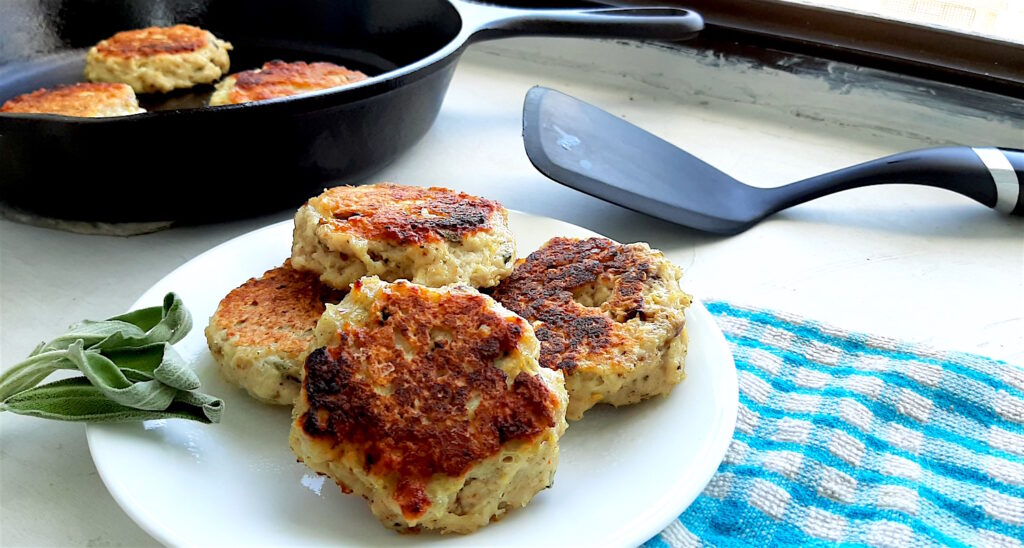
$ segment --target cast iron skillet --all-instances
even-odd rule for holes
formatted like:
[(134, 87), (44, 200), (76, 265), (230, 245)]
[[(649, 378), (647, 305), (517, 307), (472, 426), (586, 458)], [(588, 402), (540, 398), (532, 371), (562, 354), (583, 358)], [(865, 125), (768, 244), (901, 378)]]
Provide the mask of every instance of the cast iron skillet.
[(125, 0), (16, 0), (6, 5), (0, 25), (0, 101), (43, 87), (83, 81), (84, 54), (92, 44), (121, 30), (178, 23), (196, 24), (233, 43), (232, 72), (257, 67), (269, 60), (333, 61), (366, 72), (372, 78), (348, 87), (252, 104), (204, 107), (213, 86), (157, 97), (139, 97), (148, 113), (128, 117), (87, 119), (48, 115), (0, 115), (0, 197), (12, 205), (54, 217), (79, 220), (126, 221), (180, 220), (198, 222), (290, 208), (329, 185), (360, 179), (389, 163), (424, 135), (436, 117), (459, 55), (471, 42), (508, 36), (534, 34), (684, 40), (703, 28), (699, 14), (679, 9), (526, 10), (470, 3), (462, 0), (311, 0), (286, 2), (278, 0), (169, 0), (148, 2)]

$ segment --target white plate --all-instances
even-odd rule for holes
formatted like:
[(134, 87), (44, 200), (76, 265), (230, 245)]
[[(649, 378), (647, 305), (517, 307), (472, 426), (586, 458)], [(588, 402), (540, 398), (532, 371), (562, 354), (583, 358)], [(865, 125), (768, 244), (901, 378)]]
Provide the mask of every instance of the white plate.
[[(705, 307), (696, 301), (686, 316), (690, 342), (686, 365), (687, 379), (668, 396), (619, 410), (601, 405), (570, 426), (561, 443), (561, 457), (553, 488), (541, 492), (528, 506), (467, 536), (400, 535), (380, 526), (361, 497), (343, 495), (333, 483), (313, 474), (295, 460), (287, 441), (290, 414), (288, 408), (261, 405), (221, 379), (206, 346), (203, 328), (223, 295), (249, 278), (281, 264), (290, 252), (291, 222), (281, 222), (231, 240), (187, 262), (147, 291), (132, 308), (156, 305), (169, 290), (181, 294), (197, 325), (175, 348), (197, 369), (204, 391), (220, 396), (227, 402), (222, 424), (208, 426), (181, 420), (112, 425), (90, 425), (86, 431), (95, 465), (111, 494), (130, 517), (163, 544), (239, 546), (329, 544), (395, 546), (411, 544), (613, 546), (637, 545), (659, 532), (694, 500), (718, 468), (733, 433), (738, 399), (735, 367), (725, 340)], [(595, 233), (560, 221), (511, 212), (510, 221), (522, 256), (555, 235), (587, 237)]]

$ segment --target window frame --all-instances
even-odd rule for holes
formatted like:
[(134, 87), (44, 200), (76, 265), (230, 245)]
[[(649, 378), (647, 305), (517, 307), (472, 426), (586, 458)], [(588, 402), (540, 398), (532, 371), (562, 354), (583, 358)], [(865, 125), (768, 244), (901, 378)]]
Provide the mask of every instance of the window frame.
[(692, 9), (704, 17), (706, 26), (698, 42), (709, 43), (728, 41), (825, 58), (978, 89), (1024, 99), (1024, 45), (956, 31), (823, 7), (773, 0), (611, 0), (602, 3), (620, 6), (661, 5)]

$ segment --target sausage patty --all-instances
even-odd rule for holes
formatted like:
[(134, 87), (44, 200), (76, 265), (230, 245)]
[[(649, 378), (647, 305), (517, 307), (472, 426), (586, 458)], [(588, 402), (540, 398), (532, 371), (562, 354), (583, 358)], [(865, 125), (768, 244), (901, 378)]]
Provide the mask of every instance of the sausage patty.
[(538, 343), (529, 324), (472, 288), (458, 285), (435, 289), (403, 281), (390, 284), (371, 276), (357, 281), (341, 304), (328, 306), (316, 329), (316, 349), (306, 359), (304, 382), (293, 413), (290, 445), (298, 457), (315, 471), (331, 476), (345, 492), (353, 492), (367, 499), (373, 512), (386, 526), (400, 530), (422, 528), (461, 533), (471, 532), (512, 509), (526, 505), (536, 493), (550, 485), (558, 462), (558, 441), (566, 427), (564, 416), (567, 397), (561, 375), (537, 365)]
[(154, 27), (120, 32), (90, 48), (86, 58), (85, 77), (92, 82), (121, 82), (129, 85), (138, 93), (168, 92), (176, 89), (187, 88), (216, 81), (229, 70), (230, 63), (228, 51), (232, 49), (232, 44), (217, 38), (210, 32), (191, 25), (177, 25), (169, 27)]
[(139, 106), (135, 93), (129, 85), (117, 83), (81, 83), (73, 85), (62, 86), (51, 89), (42, 89), (16, 97), (6, 102), (0, 108), (0, 112), (19, 113), (42, 113), (81, 117), (100, 117), (121, 116), (145, 112)]
[(218, 84), (209, 104), (212, 106), (243, 103), (295, 95), (311, 91), (347, 85), (368, 78), (363, 72), (350, 70), (342, 66), (324, 62), (316, 63), (271, 61), (264, 64), (262, 68), (231, 74)]
[(512, 274), (495, 289), (492, 296), (505, 307), (532, 322), (541, 345), (540, 365), (564, 373), (570, 400), (567, 416), (570, 420), (578, 420), (587, 409), (600, 402), (618, 406), (632, 404), (657, 394), (666, 394), (684, 378), (684, 360), (686, 352), (685, 311), (691, 299), (680, 287), (681, 270), (645, 243), (619, 244), (604, 238), (579, 239), (555, 238), (517, 264)]
[(375, 275), (387, 281), (402, 279), (433, 287), (459, 282), (478, 287), (492, 287), (511, 272), (515, 256), (514, 238), (507, 224), (507, 211), (497, 202), (438, 187), (426, 188), (381, 183), (357, 187), (341, 186), (329, 189), (309, 201), (296, 212), (292, 254), (292, 261), (296, 268), (317, 273), (323, 282), (335, 288), (344, 289), (362, 276)]
[(284, 265), (268, 271), (261, 278), (252, 278), (226, 295), (211, 318), (205, 332), (210, 350), (227, 380), (246, 389), (254, 398), (267, 403), (291, 405), (299, 391), (303, 363), (313, 341), (314, 329), (328, 302), (339, 302), (344, 295), (322, 285), (315, 275), (295, 270), (287, 260)]

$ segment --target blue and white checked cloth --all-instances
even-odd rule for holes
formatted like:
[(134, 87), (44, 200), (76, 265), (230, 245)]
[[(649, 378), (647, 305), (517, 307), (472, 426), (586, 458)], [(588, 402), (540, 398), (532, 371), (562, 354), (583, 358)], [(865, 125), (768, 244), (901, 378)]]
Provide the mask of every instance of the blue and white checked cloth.
[(736, 360), (740, 396), (736, 433), (723, 463), (701, 496), (672, 524), (644, 546), (847, 544), (906, 548), (921, 546), (1021, 546), (1024, 541), (1024, 368), (975, 355), (932, 350), (881, 337), (852, 333), (783, 314), (713, 302), (707, 305), (726, 335)]

